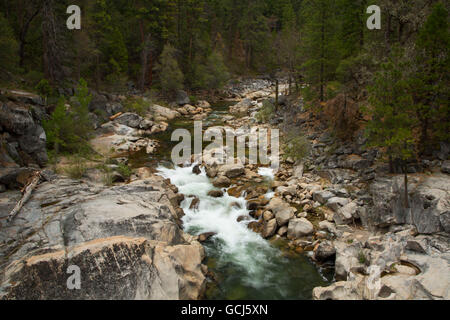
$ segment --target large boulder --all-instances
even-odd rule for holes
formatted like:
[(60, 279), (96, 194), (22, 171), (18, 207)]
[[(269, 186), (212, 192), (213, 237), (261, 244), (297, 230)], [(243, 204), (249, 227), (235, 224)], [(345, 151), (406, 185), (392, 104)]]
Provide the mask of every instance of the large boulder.
[(221, 188), (228, 188), (231, 184), (231, 180), (225, 176), (218, 176), (213, 182), (214, 187)]
[(226, 164), (220, 167), (219, 170), (219, 175), (224, 175), (230, 179), (238, 177), (244, 174), (245, 172), (245, 168), (242, 164), (238, 163), (236, 164)]
[(450, 160), (447, 160), (442, 163), (441, 170), (443, 173), (450, 174)]
[(89, 111), (94, 112), (94, 111), (107, 112), (107, 109), (108, 99), (105, 95), (94, 92), (92, 92), (92, 98), (89, 105)]
[(176, 94), (176, 103), (181, 106), (186, 104), (190, 104), (190, 99), (188, 95), (185, 91), (181, 90), (178, 90)]
[[(183, 232), (179, 226), (177, 208), (173, 200), (176, 196), (161, 176), (152, 176), (144, 181), (137, 181), (126, 185), (107, 188), (97, 185), (64, 179), (57, 179), (51, 182), (45, 182), (38, 186), (30, 199), (12, 222), (2, 226), (0, 253), (2, 265), (6, 266), (0, 273), (0, 297), (6, 299), (191, 299), (198, 299), (204, 291), (205, 279), (201, 262), (204, 256), (203, 248), (193, 237)], [(67, 290), (66, 281), (70, 275), (66, 271), (69, 265), (79, 266), (81, 273), (81, 290)]]
[(122, 125), (124, 125), (131, 128), (139, 128), (141, 123), (143, 120), (143, 118), (137, 114), (133, 113), (124, 113), (115, 119), (114, 121)]
[(282, 199), (275, 197), (270, 200), (270, 201), (266, 208), (267, 209), (271, 211), (275, 216), (278, 226), (281, 227), (288, 224), (289, 220), (293, 218), (294, 218), (294, 208), (290, 207), (290, 205), (282, 200)]
[(341, 208), (346, 205), (350, 202), (350, 200), (346, 198), (336, 197), (332, 197), (331, 199), (330, 197), (326, 203), (326, 206), (336, 212), (337, 211)]
[[(408, 233), (388, 234), (382, 236), (369, 238), (364, 244), (358, 242), (350, 244), (342, 242), (335, 243), (336, 247), (336, 280), (338, 281), (327, 287), (318, 287), (313, 290), (313, 299), (327, 300), (325, 299), (344, 300), (352, 299), (405, 300), (448, 300), (450, 295), (449, 284), (450, 272), (448, 267), (450, 256), (445, 248), (441, 251), (437, 250), (431, 255), (421, 252), (406, 250), (405, 242), (415, 241)], [(368, 259), (363, 265), (360, 261)], [(365, 257), (357, 259), (358, 255)], [(382, 277), (377, 278), (376, 273)]]
[(5, 104), (0, 103), (0, 126), (3, 127), (3, 130), (10, 133), (18, 135), (24, 135), (35, 129), (35, 124), (33, 118), (29, 109), (25, 107), (11, 103)]
[[(7, 162), (12, 159), (20, 165), (29, 165), (36, 164), (42, 167), (48, 162), (46, 150), (46, 142), (47, 138), (44, 130), (39, 123), (39, 119), (33, 117), (32, 108), (19, 105), (10, 102), (6, 104), (0, 103), (0, 126), (8, 135), (8, 143), (0, 141), (5, 147), (9, 157), (1, 162)], [(0, 149), (2, 152), (3, 146)]]
[(327, 241), (322, 241), (319, 245), (314, 251), (314, 259), (320, 262), (325, 262), (329, 260), (334, 260), (336, 254), (336, 250), (331, 242)]
[(276, 219), (271, 219), (265, 223), (263, 228), (262, 235), (264, 238), (268, 238), (274, 235), (276, 231), (277, 227), (277, 223)]
[(351, 202), (340, 208), (334, 213), (333, 218), (336, 224), (339, 225), (352, 223), (353, 219), (357, 217), (357, 214), (358, 206), (356, 202)]
[(168, 120), (172, 120), (176, 118), (181, 116), (181, 114), (177, 111), (172, 109), (157, 105), (153, 105), (151, 108), (152, 113), (154, 114), (155, 119), (159, 117), (160, 117), (164, 118)]
[(288, 239), (295, 239), (307, 236), (312, 234), (314, 230), (314, 228), (311, 222), (304, 218), (301, 218), (297, 219), (291, 219), (289, 222), (287, 235)]
[(333, 193), (327, 190), (319, 190), (321, 191), (317, 191), (313, 192), (313, 200), (318, 202), (322, 204), (322, 205), (326, 203), (327, 203), (327, 201), (335, 196)]
[(247, 115), (250, 107), (252, 106), (252, 100), (247, 98), (245, 99), (244, 99), (235, 105), (229, 107), (229, 110), (231, 114), (242, 115)]

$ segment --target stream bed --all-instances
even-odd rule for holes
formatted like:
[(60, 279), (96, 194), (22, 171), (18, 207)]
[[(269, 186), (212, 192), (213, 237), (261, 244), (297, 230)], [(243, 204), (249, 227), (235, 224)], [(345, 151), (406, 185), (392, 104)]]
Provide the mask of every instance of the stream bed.
[[(186, 167), (174, 167), (170, 161), (171, 150), (178, 142), (170, 142), (172, 131), (180, 127), (193, 131), (193, 121), (185, 119), (171, 121), (170, 129), (156, 137), (160, 142), (160, 147), (157, 153), (152, 155), (138, 154), (130, 158), (131, 165), (135, 167), (146, 166), (155, 168), (158, 174), (170, 180), (186, 198), (181, 204), (185, 214), (183, 221), (184, 230), (190, 234), (197, 235), (207, 232), (212, 232), (216, 234), (203, 244), (206, 251), (206, 264), (216, 279), (208, 284), (205, 298), (233, 300), (242, 299), (254, 300), (259, 299), (263, 300), (288, 299), (312, 299), (312, 289), (317, 286), (328, 286), (334, 275), (318, 269), (306, 254), (296, 253), (288, 249), (286, 241), (281, 239), (268, 241), (247, 227), (248, 223), (255, 220), (249, 215), (244, 195), (238, 198), (230, 196), (225, 192), (223, 197), (215, 198), (208, 196), (208, 192), (215, 189), (203, 168), (201, 174), (197, 175), (192, 172), (193, 165)], [(228, 106), (234, 103), (224, 102), (213, 106), (213, 111), (204, 122), (204, 129), (210, 126), (223, 124), (222, 117), (228, 113)], [(200, 203), (198, 209), (189, 209), (194, 196), (199, 199)], [(267, 180), (271, 178), (267, 170), (261, 169)], [(238, 222), (238, 217), (245, 217), (245, 219)], [(269, 198), (273, 194), (268, 192)]]

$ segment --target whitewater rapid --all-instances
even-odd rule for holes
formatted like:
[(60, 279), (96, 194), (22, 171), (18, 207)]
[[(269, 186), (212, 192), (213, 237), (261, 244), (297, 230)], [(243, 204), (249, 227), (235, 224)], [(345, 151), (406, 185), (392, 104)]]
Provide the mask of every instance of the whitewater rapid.
[[(171, 183), (178, 187), (180, 193), (185, 194), (185, 200), (180, 204), (184, 211), (183, 224), (185, 231), (196, 235), (207, 232), (212, 232), (216, 234), (212, 239), (216, 242), (219, 253), (218, 263), (224, 265), (232, 263), (240, 267), (244, 271), (241, 276), (244, 283), (255, 288), (261, 288), (270, 283), (268, 271), (275, 266), (273, 259), (281, 253), (258, 234), (250, 230), (247, 226), (250, 221), (256, 221), (250, 216), (246, 206), (246, 201), (244, 197), (233, 197), (224, 192), (224, 196), (220, 198), (215, 198), (208, 196), (208, 192), (217, 189), (211, 183), (203, 168), (199, 175), (192, 173), (193, 166), (184, 168), (178, 167), (171, 169), (160, 166), (157, 170), (162, 177), (170, 179)], [(195, 196), (199, 198), (200, 202), (198, 209), (190, 209), (191, 202), (194, 198), (190, 196)], [(241, 222), (237, 221), (240, 216), (246, 217)]]

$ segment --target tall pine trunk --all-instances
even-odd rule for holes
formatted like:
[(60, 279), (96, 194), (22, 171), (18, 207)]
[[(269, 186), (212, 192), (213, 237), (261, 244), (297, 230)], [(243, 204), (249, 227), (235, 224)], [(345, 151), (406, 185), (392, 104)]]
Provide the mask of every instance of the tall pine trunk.
[(42, 12), (43, 18), (42, 24), (43, 42), (43, 64), (45, 77), (50, 80), (50, 82), (54, 84), (62, 80), (63, 76), (61, 61), (61, 55), (62, 51), (59, 47), (58, 36), (58, 24), (56, 20), (55, 13), (54, 0), (44, 0)]
[(324, 102), (324, 72), (325, 44), (325, 16), (324, 10), (326, 9), (322, 9), (321, 33), (321, 51), (320, 72), (320, 102)]

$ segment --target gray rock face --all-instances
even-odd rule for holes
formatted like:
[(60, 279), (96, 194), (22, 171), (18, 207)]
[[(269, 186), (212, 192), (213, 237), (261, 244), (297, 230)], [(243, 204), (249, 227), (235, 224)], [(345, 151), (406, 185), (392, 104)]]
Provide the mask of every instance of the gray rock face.
[(334, 211), (336, 212), (337, 211), (341, 208), (346, 205), (351, 201), (347, 198), (333, 197), (329, 199), (328, 200), (326, 203), (327, 207), (328, 207)]
[[(27, 165), (36, 164), (43, 167), (48, 161), (46, 150), (46, 135), (39, 123), (39, 119), (35, 119), (32, 114), (30, 108), (10, 102), (6, 104), (0, 102), (0, 127), (9, 134), (8, 141), (10, 143), (1, 142), (6, 145), (6, 151), (9, 155), (10, 159), (17, 161), (19, 165)], [(18, 155), (22, 152), (23, 156)], [(3, 147), (0, 147), (1, 152)]]
[(293, 218), (294, 216), (294, 209), (287, 203), (282, 200), (282, 199), (276, 197), (271, 199), (267, 207), (266, 208), (272, 212), (274, 214), (277, 221), (278, 226), (281, 227), (288, 224), (289, 220)]
[(190, 100), (189, 97), (185, 91), (181, 90), (179, 90), (176, 95), (176, 103), (181, 106), (186, 104), (190, 104)]
[(89, 109), (91, 112), (96, 110), (105, 111), (106, 111), (107, 107), (106, 108), (108, 101), (107, 96), (93, 92), (91, 101), (89, 105)]
[(123, 125), (133, 128), (139, 128), (140, 124), (143, 120), (143, 118), (138, 115), (134, 113), (125, 113), (123, 114), (114, 120), (116, 122)]
[(224, 175), (230, 179), (235, 178), (244, 174), (245, 172), (245, 167), (241, 164), (228, 164), (221, 166), (219, 169), (219, 174)]
[(268, 238), (274, 235), (276, 231), (277, 227), (277, 223), (276, 219), (272, 219), (270, 220), (264, 224), (264, 229), (263, 227), (262, 235), (264, 238)]
[[(138, 181), (125, 185), (106, 189), (102, 186), (64, 179), (42, 183), (35, 191), (33, 196), (11, 223), (4, 226), (0, 231), (0, 264), (2, 268), (0, 275), (0, 297), (4, 299), (75, 299), (79, 298), (100, 299), (110, 298), (119, 299), (197, 299), (204, 290), (205, 278), (202, 271), (203, 247), (182, 231), (177, 223), (176, 196), (161, 177), (152, 176), (147, 181)], [(67, 265), (78, 264), (82, 274), (82, 291), (65, 289)], [(9, 213), (1, 212), (0, 219)]]
[[(450, 299), (450, 270), (449, 266), (450, 258), (446, 247), (442, 251), (433, 249), (421, 237), (425, 236), (412, 237), (408, 232), (404, 233), (400, 232), (396, 234), (389, 233), (383, 236), (372, 237), (363, 243), (357, 241), (350, 244), (339, 241), (335, 242), (336, 252), (336, 277), (338, 281), (328, 287), (319, 287), (313, 289), (313, 299), (323, 299), (346, 300), (350, 299), (407, 300), (435, 300)], [(381, 273), (386, 273), (377, 279), (376, 274), (371, 272), (375, 267)], [(361, 254), (367, 260), (363, 265), (361, 262)], [(420, 250), (416, 249), (420, 241)], [(432, 238), (428, 236), (431, 243)]]
[(443, 231), (447, 232), (450, 228), (449, 223), (450, 201), (450, 183), (446, 175), (437, 175), (421, 179), (410, 179), (409, 190), (411, 190), (409, 197), (409, 204), (410, 208), (405, 208), (404, 203), (404, 186), (402, 177), (395, 177), (388, 179), (381, 179), (375, 182), (371, 186), (371, 192), (373, 199), (374, 205), (371, 209), (368, 216), (368, 225), (381, 228), (397, 224), (410, 224), (416, 227), (419, 233), (430, 234)]
[[(6, 273), (9, 277), (7, 292), (0, 298), (7, 299), (109, 299), (117, 300), (132, 299), (144, 300), (153, 299), (198, 299), (199, 288), (204, 291), (204, 276), (198, 266), (198, 261), (202, 259), (203, 250), (200, 244), (168, 246), (166, 244), (141, 238), (112, 237), (85, 243), (81, 245), (41, 255), (18, 261), (7, 268)], [(80, 290), (67, 290), (68, 275), (65, 271), (72, 265), (79, 266), (81, 278)], [(30, 284), (35, 288), (30, 291)]]
[(317, 191), (313, 192), (313, 200), (322, 203), (320, 204), (325, 204), (329, 199), (335, 196), (332, 192), (326, 190), (324, 191)]
[(164, 107), (157, 105), (153, 105), (151, 108), (151, 110), (155, 117), (160, 117), (164, 118), (168, 120), (172, 120), (176, 118), (181, 116), (181, 115), (178, 111), (174, 110)]
[(450, 174), (450, 160), (445, 160), (447, 161), (444, 161), (441, 167), (441, 170), (443, 173)]
[(29, 130), (34, 128), (35, 124), (32, 116), (29, 110), (27, 108), (11, 103), (6, 104), (0, 104), (0, 124), (4, 130), (10, 133), (19, 135), (23, 135), (29, 132)]
[(252, 100), (248, 98), (244, 99), (235, 105), (234, 106), (230, 106), (229, 110), (231, 114), (243, 115), (247, 115), (249, 111), (249, 109), (252, 105)]
[(289, 221), (288, 230), (287, 235), (288, 239), (295, 239), (307, 236), (313, 233), (314, 229), (312, 224), (308, 220), (304, 218), (299, 218), (301, 219), (293, 219)]
[(352, 222), (353, 218), (357, 216), (357, 212), (358, 206), (355, 202), (351, 202), (346, 205), (340, 208), (334, 213), (333, 218), (336, 224), (338, 225), (347, 224), (351, 222)]
[(336, 254), (336, 250), (333, 245), (333, 244), (328, 241), (324, 241), (323, 243), (322, 241), (314, 252), (314, 257), (317, 261), (324, 262), (328, 260), (332, 260), (335, 256)]

